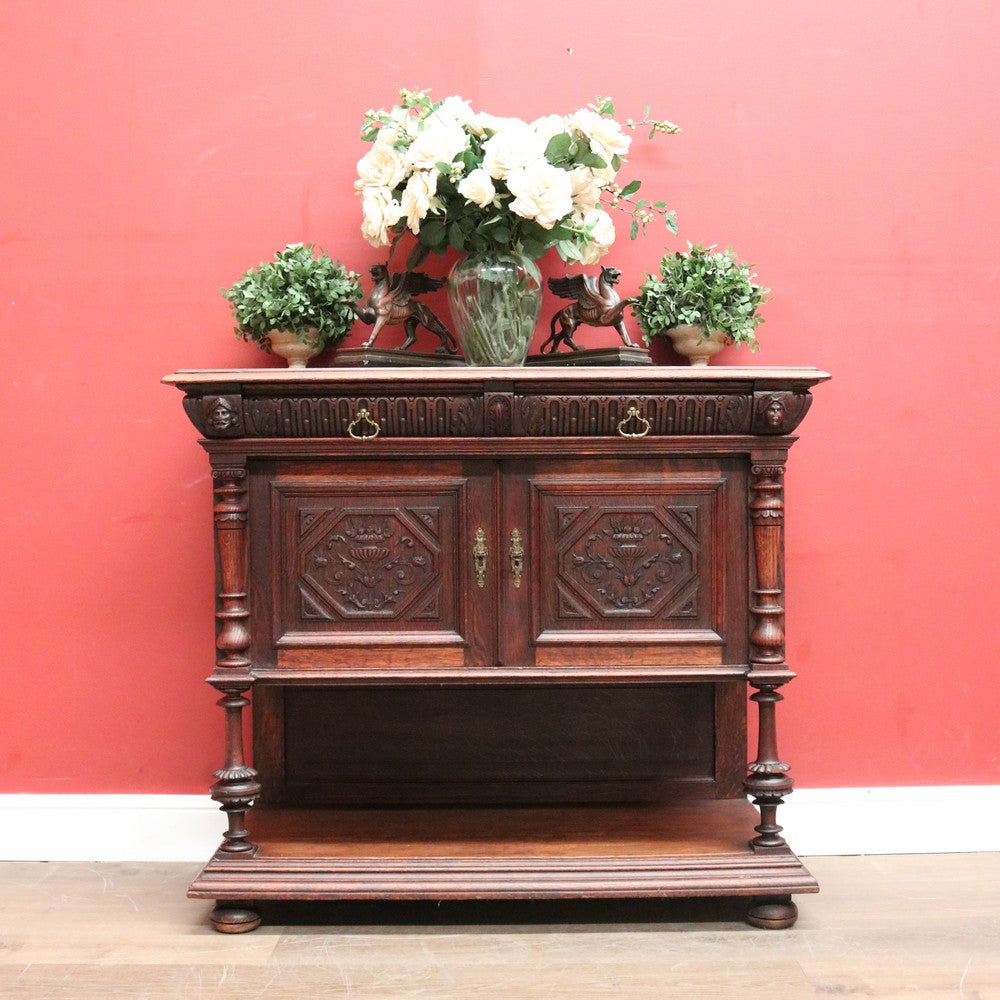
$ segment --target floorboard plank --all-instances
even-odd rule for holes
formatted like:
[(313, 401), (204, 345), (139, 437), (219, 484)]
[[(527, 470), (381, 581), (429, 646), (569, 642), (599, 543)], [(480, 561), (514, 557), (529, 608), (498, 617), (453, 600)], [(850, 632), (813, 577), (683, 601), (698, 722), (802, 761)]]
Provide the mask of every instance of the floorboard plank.
[(282, 922), (236, 937), (215, 934), (206, 922), (210, 903), (184, 898), (196, 865), (11, 863), (0, 866), (0, 996), (5, 1000), (233, 1000), (345, 997), (385, 1000), (473, 1000), (482, 997), (575, 1000), (664, 998), (832, 997), (1000, 999), (1000, 854), (805, 858), (823, 888), (819, 895), (799, 897), (800, 919), (793, 929), (777, 932), (754, 930), (740, 921), (740, 910), (718, 901), (522, 902), (421, 904), (342, 903), (277, 909)]

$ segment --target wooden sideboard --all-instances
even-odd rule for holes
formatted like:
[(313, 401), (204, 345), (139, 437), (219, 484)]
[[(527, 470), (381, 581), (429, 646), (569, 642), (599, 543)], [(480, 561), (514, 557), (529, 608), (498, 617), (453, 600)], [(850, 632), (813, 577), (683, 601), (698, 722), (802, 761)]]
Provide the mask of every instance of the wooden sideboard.
[[(790, 927), (797, 913), (790, 894), (817, 891), (817, 884), (782, 838), (775, 812), (793, 785), (777, 747), (775, 709), (792, 674), (784, 655), (783, 478), (788, 450), (823, 372), (805, 368), (694, 368), (494, 369), (458, 368), (183, 371), (164, 379), (184, 391), (186, 413), (202, 435), (213, 473), (218, 657), (208, 682), (219, 691), (226, 721), (225, 758), (210, 792), (229, 818), (224, 841), (190, 888), (190, 896), (218, 900), (211, 921), (221, 932), (249, 931), (259, 923), (255, 900), (749, 896), (748, 920), (759, 927)], [(747, 764), (747, 688), (758, 713), (757, 757)], [(252, 711), (252, 764), (244, 747), (243, 714)]]

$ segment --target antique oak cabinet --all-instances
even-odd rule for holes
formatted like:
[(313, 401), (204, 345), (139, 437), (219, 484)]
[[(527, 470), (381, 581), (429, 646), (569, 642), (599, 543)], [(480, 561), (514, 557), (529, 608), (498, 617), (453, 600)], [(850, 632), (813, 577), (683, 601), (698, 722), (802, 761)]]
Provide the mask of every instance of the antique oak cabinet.
[[(226, 723), (225, 758), (211, 793), (229, 819), (224, 840), (191, 887), (190, 896), (217, 900), (212, 921), (219, 931), (248, 931), (258, 924), (257, 900), (743, 896), (754, 925), (785, 928), (796, 920), (792, 893), (817, 891), (814, 880), (783, 840), (775, 812), (793, 785), (778, 751), (775, 709), (792, 674), (784, 656), (783, 481), (787, 453), (823, 372), (794, 368), (467, 368), (183, 371), (165, 379), (185, 392), (184, 406), (210, 456), (214, 494), (217, 662), (208, 682), (220, 692)], [(757, 714), (756, 756), (747, 764), (748, 689)], [(243, 739), (246, 713), (252, 714), (252, 756)]]

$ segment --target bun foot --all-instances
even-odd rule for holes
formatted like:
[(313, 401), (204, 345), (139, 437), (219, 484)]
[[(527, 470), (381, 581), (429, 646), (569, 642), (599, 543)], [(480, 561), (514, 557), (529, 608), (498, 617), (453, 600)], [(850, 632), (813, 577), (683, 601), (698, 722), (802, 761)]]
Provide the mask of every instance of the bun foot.
[(791, 901), (791, 896), (776, 896), (756, 898), (748, 911), (746, 920), (749, 924), (759, 928), (779, 930), (789, 928), (795, 924), (798, 914), (797, 906)]
[(260, 914), (256, 910), (234, 904), (225, 904), (220, 902), (210, 914), (210, 920), (215, 930), (221, 933), (236, 934), (250, 932), (259, 926), (261, 922)]

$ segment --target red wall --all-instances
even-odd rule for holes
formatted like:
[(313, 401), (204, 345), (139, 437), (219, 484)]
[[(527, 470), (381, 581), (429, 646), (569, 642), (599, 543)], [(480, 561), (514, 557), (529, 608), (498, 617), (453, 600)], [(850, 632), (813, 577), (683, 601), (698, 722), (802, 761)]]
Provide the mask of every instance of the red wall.
[[(464, 95), (480, 109), (530, 118), (613, 94), (622, 116), (641, 114), (644, 103), (683, 126), (682, 135), (635, 148), (630, 171), (677, 208), (682, 239), (734, 245), (774, 290), (757, 364), (814, 364), (836, 375), (817, 391), (788, 475), (789, 661), (799, 674), (780, 713), (782, 747), (802, 787), (1000, 782), (996, 515), (1000, 242), (1000, 140), (995, 105), (1000, 11), (992, 2), (842, 4), (677, 2), (577, 3), (572, 20), (522, 0), (474, 4), (168, 3), (39, 1), (4, 11), (0, 78), (5, 140), (0, 149), (0, 311), (3, 426), (2, 689), (0, 696), (0, 792), (199, 792), (221, 760), (221, 714), (203, 680), (213, 660), (209, 474), (176, 392), (157, 381), (175, 368), (262, 365), (270, 360), (235, 339), (219, 288), (290, 240), (314, 240), (361, 272), (380, 256), (359, 237), (360, 212), (352, 187), (363, 110), (392, 103), (401, 84)], [(620, 226), (622, 245), (608, 258), (624, 270), (629, 291), (662, 254), (661, 232), (629, 246)]]

